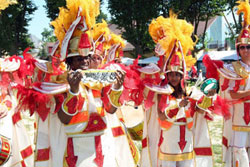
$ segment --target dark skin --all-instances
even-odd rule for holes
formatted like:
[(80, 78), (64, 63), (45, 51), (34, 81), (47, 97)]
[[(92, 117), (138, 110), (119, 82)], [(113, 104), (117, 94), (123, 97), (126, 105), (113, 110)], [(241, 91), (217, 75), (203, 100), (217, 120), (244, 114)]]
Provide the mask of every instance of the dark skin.
[[(169, 82), (169, 83), (175, 90), (179, 90), (180, 86), (180, 83), (182, 78), (182, 74), (178, 72), (171, 72), (167, 73), (167, 78)], [(188, 105), (189, 101), (188, 102), (188, 97), (183, 98), (179, 104), (180, 107), (184, 107)], [(158, 111), (158, 115), (160, 120), (166, 120), (166, 118), (165, 113), (159, 110)], [(177, 98), (179, 99), (183, 97), (183, 94), (181, 92), (177, 92)], [(158, 95), (158, 102), (161, 98), (161, 95)]]
[[(70, 65), (70, 69), (71, 69), (68, 74), (67, 79), (70, 87), (70, 91), (73, 93), (78, 93), (80, 84), (82, 77), (82, 73), (78, 71), (74, 71), (78, 69), (82, 70), (86, 70), (89, 69), (90, 61), (90, 56), (87, 56), (83, 58), (78, 58), (83, 56), (74, 56), (76, 57), (72, 57), (72, 61)], [(120, 89), (123, 83), (125, 75), (125, 72), (119, 71), (117, 71), (116, 74), (116, 83), (114, 83), (114, 89)], [(69, 123), (73, 116), (70, 116), (66, 114), (60, 109), (58, 113), (58, 116), (62, 123), (67, 124)], [(117, 108), (113, 106), (112, 106), (107, 112), (112, 114), (116, 112)]]

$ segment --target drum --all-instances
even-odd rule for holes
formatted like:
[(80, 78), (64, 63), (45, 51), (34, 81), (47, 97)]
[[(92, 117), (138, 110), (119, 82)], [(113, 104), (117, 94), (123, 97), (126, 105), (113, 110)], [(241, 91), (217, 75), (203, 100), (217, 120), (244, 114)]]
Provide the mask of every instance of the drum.
[(10, 141), (7, 137), (0, 135), (0, 166), (4, 164), (9, 160), (11, 152), (11, 145)]
[(133, 140), (142, 140), (143, 134), (143, 111), (142, 106), (137, 107), (133, 107), (133, 105), (128, 105), (130, 104), (123, 106), (121, 109), (122, 114), (124, 122), (125, 125), (130, 135)]

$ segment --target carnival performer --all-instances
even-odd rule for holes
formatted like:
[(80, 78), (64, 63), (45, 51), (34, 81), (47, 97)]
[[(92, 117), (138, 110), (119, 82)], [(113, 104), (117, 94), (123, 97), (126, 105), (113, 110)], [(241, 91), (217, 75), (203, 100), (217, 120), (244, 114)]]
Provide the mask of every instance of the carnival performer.
[[(45, 70), (46, 74), (49, 78), (46, 82), (41, 82), (33, 85), (33, 89), (43, 94), (44, 98), (40, 100), (45, 102), (39, 103), (42, 107), (33, 106), (41, 119), (39, 126), (37, 138), (37, 147), (36, 166), (125, 166), (136, 166), (127, 142), (126, 144), (114, 142), (116, 137), (117, 139), (125, 134), (124, 130), (120, 126), (114, 127), (109, 125), (106, 112), (115, 113), (117, 108), (121, 106), (119, 99), (122, 92), (122, 86), (125, 74), (123, 71), (106, 70), (109, 75), (105, 81), (96, 80), (93, 76), (104, 74), (100, 71), (94, 74), (94, 72), (89, 70), (90, 59), (93, 49), (91, 34), (87, 30), (92, 28), (95, 23), (95, 18), (99, 13), (99, 1), (67, 1), (67, 8), (61, 8), (58, 18), (52, 23), (55, 28), (55, 33), (59, 41), (60, 54), (58, 58), (67, 64), (67, 70), (60, 74), (52, 76)], [(109, 100), (105, 103), (110, 107), (104, 111), (101, 90), (107, 85), (112, 85), (110, 90), (107, 95)], [(44, 63), (37, 63), (37, 67), (45, 69), (49, 67)], [(123, 153), (117, 154), (118, 143), (120, 148), (124, 149)], [(57, 141), (62, 137), (57, 143), (52, 139), (54, 134)], [(50, 123), (51, 120), (58, 123)], [(58, 119), (65, 125), (59, 123)], [(106, 135), (108, 131), (113, 132)], [(52, 116), (54, 119), (47, 119)], [(43, 106), (46, 110), (42, 111)], [(58, 113), (58, 118), (56, 114), (54, 113)]]
[[(104, 69), (123, 70), (124, 66), (114, 61), (121, 56), (122, 49), (125, 47), (125, 40), (120, 37), (120, 36), (110, 32), (107, 24), (103, 19), (102, 23), (97, 23), (91, 31), (93, 37), (94, 43), (96, 45), (94, 52), (91, 56), (90, 63), (90, 69)], [(126, 164), (131, 159), (127, 157), (133, 157), (134, 161), (134, 166), (138, 165), (140, 155), (139, 151), (132, 140), (130, 135), (127, 131), (126, 127), (124, 125), (123, 116), (121, 113), (121, 107), (119, 107), (115, 114), (111, 114), (107, 113), (107, 125), (110, 126), (109, 131), (105, 135), (111, 134), (111, 139), (113, 138), (114, 145), (116, 145), (116, 159), (119, 164)], [(107, 85), (102, 91), (102, 98), (105, 105), (105, 110), (109, 110), (110, 105), (107, 105), (109, 100), (106, 94), (110, 91), (111, 87)], [(117, 127), (121, 127), (124, 132), (118, 136), (111, 132), (112, 129), (116, 129)], [(126, 157), (128, 158), (121, 158)]]
[(200, 112), (196, 112), (195, 102), (190, 99), (194, 96), (187, 93), (184, 81), (187, 68), (191, 68), (195, 61), (195, 59), (190, 55), (188, 55), (188, 51), (193, 49), (194, 43), (191, 38), (191, 35), (193, 31), (193, 26), (184, 20), (177, 19), (175, 14), (171, 13), (169, 18), (159, 17), (150, 24), (149, 29), (150, 34), (155, 42), (157, 43), (155, 50), (156, 54), (160, 56), (160, 60), (158, 63), (158, 68), (151, 68), (151, 73), (155, 75), (150, 79), (152, 83), (145, 84), (147, 94), (149, 98), (144, 101), (145, 115), (143, 132), (142, 149), (141, 166), (160, 166), (164, 167), (189, 166), (213, 166), (211, 143), (210, 144), (208, 129), (204, 111)]
[[(8, 167), (13, 166), (13, 167), (26, 166), (33, 166), (34, 164), (33, 158), (34, 156), (32, 145), (26, 129), (24, 125), (21, 112), (18, 107), (18, 103), (16, 97), (16, 91), (12, 90), (11, 85), (15, 85), (19, 82), (24, 83), (24, 80), (20, 79), (27, 74), (22, 70), (26, 67), (24, 64), (22, 59), (15, 56), (5, 58), (0, 58), (0, 120), (0, 135), (1, 141), (0, 162), (0, 166), (4, 166)], [(16, 4), (18, 2), (14, 0), (1, 0), (0, 5), (0, 12), (12, 4)], [(24, 51), (24, 57), (27, 51)]]
[(23, 61), (20, 57), (13, 56), (6, 58), (0, 58), (0, 76), (1, 80), (0, 85), (1, 90), (0, 93), (0, 139), (1, 137), (0, 165), (8, 167), (12, 166), (15, 167), (26, 165), (24, 166), (33, 166), (34, 162), (34, 156), (32, 143), (30, 138), (25, 127), (23, 120), (23, 115), (18, 107), (18, 103), (16, 93), (16, 91), (12, 89), (12, 85), (19, 83), (24, 83), (24, 80), (22, 80), (22, 76), (25, 76), (23, 69), (25, 69)]
[(232, 64), (225, 64), (221, 61), (216, 61), (212, 60), (207, 56), (203, 58), (203, 61), (206, 66), (208, 76), (216, 78), (220, 80), (220, 93), (222, 97), (232, 101), (233, 105), (229, 108), (232, 115), (232, 118), (228, 120), (224, 120), (224, 126), (222, 142), (223, 150), (223, 161), (226, 167), (249, 167), (249, 154), (247, 149), (249, 148), (249, 143), (250, 119), (249, 115), (250, 109), (250, 81), (249, 77), (250, 71), (250, 44), (249, 39), (250, 11), (249, 1), (238, 1), (238, 9), (237, 14), (244, 13), (244, 21), (242, 26), (243, 28), (240, 34), (236, 39), (236, 50), (240, 60), (230, 63)]

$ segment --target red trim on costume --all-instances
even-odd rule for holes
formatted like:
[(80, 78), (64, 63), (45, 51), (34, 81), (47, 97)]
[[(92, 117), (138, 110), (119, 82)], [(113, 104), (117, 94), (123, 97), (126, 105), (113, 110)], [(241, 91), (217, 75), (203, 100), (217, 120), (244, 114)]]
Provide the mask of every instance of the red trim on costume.
[(76, 112), (77, 106), (78, 101), (77, 96), (72, 97), (69, 101), (68, 101), (66, 105), (68, 108), (68, 113), (70, 114), (74, 114)]
[(69, 167), (75, 167), (77, 162), (78, 156), (75, 156), (74, 153), (74, 149), (73, 140), (72, 138), (68, 138), (67, 145), (67, 157), (65, 157), (67, 163)]
[(172, 118), (178, 113), (179, 109), (180, 108), (175, 108), (177, 109), (173, 109), (169, 110), (169, 111), (168, 115), (167, 113), (168, 117)]
[(37, 150), (37, 154), (36, 161), (45, 161), (49, 160), (49, 158), (50, 148), (46, 148), (44, 149), (39, 149)]
[(37, 129), (37, 124), (38, 123), (34, 122), (34, 129)]
[(84, 111), (82, 112), (78, 112), (75, 116), (71, 117), (73, 118), (71, 119), (69, 124), (73, 124), (85, 122), (88, 120), (88, 115), (89, 117), (88, 111)]
[(101, 96), (101, 91), (97, 90), (92, 90), (93, 97), (96, 98), (100, 98)]
[(61, 109), (64, 99), (64, 98), (63, 94), (57, 94), (59, 95), (55, 95), (56, 105), (54, 113), (56, 113)]
[(96, 159), (95, 157), (94, 161), (97, 165), (98, 167), (102, 167), (103, 165), (104, 155), (102, 153), (102, 149), (101, 136), (95, 136), (95, 143), (96, 155)]
[(125, 122), (123, 118), (119, 118), (119, 119), (123, 124)]
[(119, 136), (124, 135), (124, 132), (121, 126), (113, 128), (112, 129), (112, 133), (114, 137), (118, 137)]
[(236, 93), (239, 89), (239, 85), (240, 87), (241, 80), (237, 80), (235, 81), (235, 85), (233, 89)]
[(222, 143), (224, 146), (228, 148), (228, 141), (226, 137), (224, 135), (222, 138)]
[(21, 162), (22, 167), (26, 167), (26, 165), (23, 159)]
[(194, 148), (194, 150), (196, 154), (196, 155), (201, 156), (212, 156), (212, 151), (211, 147), (204, 147), (202, 148)]
[(162, 111), (163, 112), (168, 105), (166, 101), (167, 101), (167, 95), (161, 95), (161, 98), (159, 103), (158, 106), (161, 112)]
[(31, 146), (28, 146), (28, 147), (21, 151), (21, 155), (23, 159), (24, 159), (30, 156), (31, 154), (32, 156), (33, 150)]
[(142, 143), (142, 148), (148, 147), (147, 146), (147, 138), (144, 138), (141, 143)]
[(154, 103), (153, 100), (155, 94), (156, 93), (150, 90), (148, 93), (146, 101), (144, 102), (144, 106), (146, 110), (153, 106)]
[(78, 104), (76, 105), (78, 105), (77, 108), (78, 111), (81, 112), (84, 105), (85, 100), (86, 99), (81, 96), (79, 96)]
[(105, 122), (104, 122), (99, 114), (95, 113), (91, 113), (90, 117), (89, 118), (88, 124), (84, 131), (82, 132), (93, 132), (100, 131), (106, 129), (106, 127), (107, 127)]
[(249, 124), (250, 120), (250, 103), (244, 103), (244, 114), (243, 118), (247, 126)]
[(15, 112), (12, 116), (12, 120), (14, 125), (19, 121), (22, 119), (21, 116), (21, 115), (20, 111)]
[(162, 130), (161, 129), (160, 139), (159, 140), (158, 147), (160, 147), (163, 142)]
[(224, 78), (224, 81), (222, 85), (221, 86), (222, 91), (226, 90), (229, 86), (229, 82), (230, 80), (226, 78)]
[(179, 146), (182, 152), (183, 152), (184, 149), (186, 145), (187, 141), (185, 139), (186, 130), (186, 126), (185, 125), (181, 125), (180, 127), (179, 125), (180, 131), (180, 139), (178, 143)]

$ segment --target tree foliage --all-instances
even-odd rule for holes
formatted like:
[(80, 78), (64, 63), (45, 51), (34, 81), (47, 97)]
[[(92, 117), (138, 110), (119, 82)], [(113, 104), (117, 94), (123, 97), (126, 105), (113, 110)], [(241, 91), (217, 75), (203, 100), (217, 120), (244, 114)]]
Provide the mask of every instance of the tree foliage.
[[(167, 14), (168, 14), (170, 9), (171, 9), (176, 13), (178, 14), (178, 18), (184, 19), (191, 23), (194, 27), (193, 39), (195, 40), (195, 36), (199, 37), (199, 41), (198, 43), (200, 43), (202, 47), (195, 47), (194, 52), (198, 52), (200, 50), (205, 48), (205, 43), (206, 43), (205, 39), (206, 35), (206, 31), (208, 27), (208, 21), (214, 17), (223, 15), (223, 12), (226, 11), (227, 1), (228, 0), (184, 0), (186, 1), (180, 0), (168, 0), (163, 2), (163, 6), (165, 6), (165, 11), (161, 12)], [(199, 28), (201, 22), (205, 23), (204, 29), (202, 30), (202, 34), (199, 36), (198, 33), (198, 26)]]
[(241, 22), (243, 21), (242, 14), (238, 16), (237, 14), (236, 16), (236, 10), (235, 6), (238, 5), (235, 3), (239, 0), (227, 0), (228, 4), (227, 9), (228, 13), (226, 14), (231, 14), (233, 19), (233, 22), (229, 23), (228, 21), (228, 26), (229, 30), (230, 30), (228, 35), (230, 36), (231, 41), (234, 41), (236, 37), (237, 37), (240, 32), (242, 28), (242, 26)]
[(57, 39), (56, 38), (53, 33), (53, 30), (51, 29), (44, 28), (43, 32), (41, 33), (42, 37), (42, 41), (45, 42), (56, 42)]
[(108, 5), (109, 11), (111, 15), (111, 22), (117, 25), (121, 30), (122, 28), (125, 30), (122, 35), (127, 40), (133, 45), (135, 46), (135, 55), (139, 54), (143, 55), (142, 54), (150, 50), (153, 48), (154, 44), (148, 32), (148, 27), (152, 19), (157, 17), (158, 15), (159, 17), (160, 9), (160, 1), (144, 0), (129, 0), (125, 1), (117, 0), (109, 0)]
[(42, 38), (42, 43), (43, 41), (42, 47), (39, 51), (38, 55), (37, 55), (40, 59), (44, 59), (48, 60), (49, 59), (47, 51), (47, 43), (52, 42), (56, 42), (57, 40), (57, 39), (53, 32), (53, 29), (50, 29), (44, 28), (42, 34), (41, 32)]
[(7, 8), (3, 11), (2, 12), (0, 16), (0, 32), (1, 30), (0, 37), (0, 53), (1, 55), (6, 54), (18, 54), (19, 50), (24, 50), (26, 47), (33, 46), (33, 45), (29, 38), (28, 31), (27, 27), (30, 20), (31, 20), (31, 16), (37, 8), (36, 7), (32, 2), (31, 0), (18, 0), (18, 4), (12, 5)]
[(200, 42), (203, 46), (199, 48), (195, 48), (195, 52), (197, 52), (205, 47), (205, 34), (207, 27), (208, 20), (214, 17), (222, 14), (226, 10), (227, 0), (170, 0), (160, 0), (154, 1), (146, 0), (131, 0), (127, 1), (113, 0), (109, 0), (108, 6), (112, 17), (112, 22), (116, 24), (120, 27), (125, 29), (123, 36), (137, 48), (137, 50), (141, 48), (144, 52), (148, 48), (146, 47), (151, 46), (151, 40), (148, 35), (148, 23), (154, 18), (161, 15), (168, 18), (170, 9), (172, 9), (177, 15), (178, 13), (178, 18), (184, 19), (191, 23), (194, 27), (194, 32), (193, 37), (194, 41), (198, 33), (198, 27), (202, 21), (206, 23), (202, 34), (200, 37)]
[(43, 7), (46, 9), (47, 17), (50, 18), (51, 21), (55, 20), (57, 17), (59, 13), (59, 7), (65, 7), (66, 5), (66, 0), (45, 0), (45, 4), (46, 3)]

